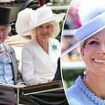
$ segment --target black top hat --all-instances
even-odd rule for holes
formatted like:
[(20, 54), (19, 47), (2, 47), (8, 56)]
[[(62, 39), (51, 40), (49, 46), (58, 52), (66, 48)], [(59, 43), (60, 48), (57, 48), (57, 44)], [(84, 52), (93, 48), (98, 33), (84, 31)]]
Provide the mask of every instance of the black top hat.
[(9, 24), (10, 16), (10, 8), (0, 7), (0, 25), (5, 25)]

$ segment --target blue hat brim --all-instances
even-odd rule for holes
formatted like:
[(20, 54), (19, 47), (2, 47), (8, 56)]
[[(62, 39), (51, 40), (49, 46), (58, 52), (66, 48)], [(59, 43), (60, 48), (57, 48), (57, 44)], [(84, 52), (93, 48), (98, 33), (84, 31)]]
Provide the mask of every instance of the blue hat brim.
[(105, 12), (102, 13), (101, 13), (96, 17), (94, 18), (90, 20), (92, 21), (90, 21), (86, 24), (85, 25), (80, 27), (75, 33), (75, 36), (73, 36), (77, 39), (77, 43), (76, 43), (72, 46), (66, 50), (66, 51), (61, 54), (61, 57), (65, 56), (67, 54), (73, 50), (81, 44), (79, 43), (81, 43), (91, 37), (105, 28)]
[(98, 15), (98, 16), (94, 18), (86, 24), (78, 29), (75, 34), (75, 38), (76, 37), (79, 42), (80, 40), (80, 42), (85, 40), (92, 36), (100, 31), (104, 28), (105, 28), (105, 12), (102, 13)]

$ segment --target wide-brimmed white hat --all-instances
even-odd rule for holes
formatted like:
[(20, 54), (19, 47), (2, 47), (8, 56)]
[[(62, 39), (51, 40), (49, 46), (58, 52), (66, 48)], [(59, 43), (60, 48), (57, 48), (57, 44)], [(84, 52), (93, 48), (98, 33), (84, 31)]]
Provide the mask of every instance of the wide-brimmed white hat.
[(105, 0), (87, 0), (89, 1), (85, 0), (80, 0), (80, 4), (78, 10), (78, 14), (81, 22), (81, 26), (77, 30), (75, 33), (74, 37), (77, 39), (77, 43), (76, 43), (66, 51), (61, 55), (63, 56), (65, 55), (74, 49), (78, 46), (80, 45), (80, 43), (84, 41), (94, 35), (100, 31), (105, 28)]
[(31, 30), (45, 23), (52, 21), (59, 22), (64, 18), (65, 14), (65, 13), (56, 14), (52, 12), (51, 8), (45, 5), (35, 10), (33, 10), (29, 8), (27, 8), (19, 12), (17, 17), (16, 26), (16, 30), (18, 34), (24, 36), (28, 34), (26, 33), (33, 31)]

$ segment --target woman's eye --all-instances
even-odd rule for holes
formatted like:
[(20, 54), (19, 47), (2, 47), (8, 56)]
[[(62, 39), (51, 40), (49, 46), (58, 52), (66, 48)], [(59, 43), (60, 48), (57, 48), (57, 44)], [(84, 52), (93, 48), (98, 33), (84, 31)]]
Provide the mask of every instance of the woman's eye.
[(89, 45), (99, 44), (97, 41), (91, 41), (90, 40)]
[(46, 28), (51, 28), (52, 26), (51, 25), (47, 25)]

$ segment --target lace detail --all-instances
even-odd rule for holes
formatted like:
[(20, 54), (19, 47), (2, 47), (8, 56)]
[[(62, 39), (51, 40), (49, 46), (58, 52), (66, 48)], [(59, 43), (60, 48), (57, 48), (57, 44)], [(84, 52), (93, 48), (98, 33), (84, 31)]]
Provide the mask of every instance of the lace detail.
[(82, 76), (79, 76), (76, 81), (76, 85), (78, 85), (78, 86), (90, 100), (93, 101), (94, 104), (97, 105), (105, 105), (105, 100), (100, 98), (101, 97), (96, 96), (93, 92), (92, 93), (83, 81), (81, 77)]

